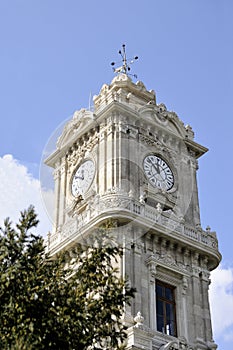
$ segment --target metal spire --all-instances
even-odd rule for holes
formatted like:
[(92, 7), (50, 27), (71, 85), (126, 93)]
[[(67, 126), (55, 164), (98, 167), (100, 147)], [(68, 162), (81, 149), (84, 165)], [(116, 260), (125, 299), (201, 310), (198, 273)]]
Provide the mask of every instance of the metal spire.
[(121, 56), (122, 60), (121, 60), (123, 64), (121, 66), (117, 67), (115, 67), (115, 64), (120, 62), (111, 62), (112, 67), (114, 72), (120, 74), (118, 73), (123, 73), (127, 75), (131, 75), (135, 78), (137, 78), (137, 75), (135, 74), (131, 74), (129, 73), (131, 69), (130, 65), (136, 60), (138, 59), (138, 56), (136, 56), (130, 59), (131, 60), (127, 59), (126, 55), (125, 44), (122, 45), (122, 50), (119, 50), (118, 52)]

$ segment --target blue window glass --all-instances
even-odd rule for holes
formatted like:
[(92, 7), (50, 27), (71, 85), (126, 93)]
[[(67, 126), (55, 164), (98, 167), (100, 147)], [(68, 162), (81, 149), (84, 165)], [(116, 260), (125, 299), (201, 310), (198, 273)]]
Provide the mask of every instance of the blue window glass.
[(174, 336), (177, 336), (176, 325), (175, 299), (175, 288), (172, 286), (164, 283), (160, 281), (156, 281), (156, 306), (157, 326), (157, 330), (163, 333)]

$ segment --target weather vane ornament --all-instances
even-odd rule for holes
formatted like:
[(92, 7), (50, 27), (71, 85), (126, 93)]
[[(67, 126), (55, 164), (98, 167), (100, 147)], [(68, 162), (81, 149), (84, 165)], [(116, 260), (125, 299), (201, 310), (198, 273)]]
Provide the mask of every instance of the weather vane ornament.
[(113, 71), (118, 74), (123, 73), (127, 75), (128, 76), (130, 75), (137, 79), (137, 76), (138, 75), (129, 73), (131, 70), (131, 69), (130, 65), (135, 62), (134, 61), (138, 59), (138, 56), (136, 56), (130, 59), (127, 59), (126, 55), (125, 44), (122, 45), (122, 50), (120, 50), (117, 52), (121, 55), (122, 61), (123, 64), (121, 66), (117, 67), (115, 67), (115, 64), (119, 62), (111, 62), (112, 68), (113, 66)]

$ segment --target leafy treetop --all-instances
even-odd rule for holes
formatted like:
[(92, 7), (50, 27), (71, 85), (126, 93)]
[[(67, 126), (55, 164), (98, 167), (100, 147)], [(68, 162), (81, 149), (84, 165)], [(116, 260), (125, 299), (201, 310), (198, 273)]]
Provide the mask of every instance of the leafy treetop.
[(104, 244), (105, 239), (103, 230), (99, 232), (94, 245), (87, 246), (76, 245), (69, 256), (72, 255), (72, 260), (67, 259), (67, 253), (63, 253), (52, 259), (45, 252), (45, 245), (42, 237), (33, 234), (30, 230), (37, 226), (38, 222), (34, 208), (30, 206), (28, 210), (21, 212), (21, 216), (15, 229), (9, 219), (5, 219), (4, 226), (0, 231), (0, 348), (12, 350), (51, 349), (58, 350), (123, 349), (126, 335), (122, 319), (125, 304), (129, 304), (134, 292), (127, 282), (119, 277), (117, 269), (113, 267), (113, 260), (117, 261), (122, 252), (118, 246)]

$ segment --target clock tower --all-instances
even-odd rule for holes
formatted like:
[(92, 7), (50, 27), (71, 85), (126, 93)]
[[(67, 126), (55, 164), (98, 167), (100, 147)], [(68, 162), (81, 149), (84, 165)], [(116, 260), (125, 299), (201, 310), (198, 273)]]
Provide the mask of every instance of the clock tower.
[(57, 149), (46, 159), (46, 164), (54, 169), (55, 213), (53, 232), (48, 239), (48, 249), (52, 255), (64, 249), (69, 250), (72, 245), (86, 237), (98, 226), (111, 219), (114, 224), (114, 233), (123, 249), (124, 253), (119, 265), (121, 275), (128, 277), (130, 283), (137, 291), (130, 307), (126, 307), (124, 321), (128, 327), (128, 336), (127, 349), (164, 350), (184, 349), (188, 350), (214, 350), (218, 347), (213, 341), (208, 292), (210, 271), (217, 267), (221, 259), (215, 232), (201, 227), (196, 174), (198, 167), (198, 158), (207, 152), (207, 148), (194, 141), (194, 134), (190, 126), (185, 126), (176, 113), (168, 111), (165, 105), (156, 103), (156, 96), (153, 90), (148, 91), (142, 82), (134, 83), (125, 72), (120, 72), (112, 81), (110, 85), (103, 85), (98, 96), (94, 97), (94, 111), (83, 109), (76, 112), (67, 124), (57, 142)]

